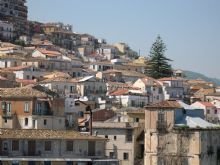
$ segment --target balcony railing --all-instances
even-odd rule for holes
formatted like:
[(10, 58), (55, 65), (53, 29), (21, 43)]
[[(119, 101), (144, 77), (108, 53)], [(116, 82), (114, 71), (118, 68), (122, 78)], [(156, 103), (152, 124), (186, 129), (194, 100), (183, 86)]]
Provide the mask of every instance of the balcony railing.
[(160, 131), (166, 131), (167, 129), (167, 122), (165, 121), (157, 121), (157, 130)]
[(14, 116), (10, 113), (3, 113), (2, 116), (4, 118), (10, 119)]

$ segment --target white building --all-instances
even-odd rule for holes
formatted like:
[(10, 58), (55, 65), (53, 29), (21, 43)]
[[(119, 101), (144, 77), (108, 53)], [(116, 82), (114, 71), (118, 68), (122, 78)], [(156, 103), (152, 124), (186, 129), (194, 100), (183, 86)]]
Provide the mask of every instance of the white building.
[(0, 21), (0, 40), (12, 41), (11, 40), (13, 39), (14, 35), (14, 29), (13, 24), (6, 22)]
[(218, 111), (218, 110), (215, 106), (215, 105), (210, 102), (202, 102), (198, 101), (190, 105), (192, 106), (199, 109), (203, 109), (204, 110), (205, 118), (207, 121), (211, 122), (216, 123), (220, 121), (220, 111)]
[(163, 87), (164, 99), (167, 100), (172, 99), (183, 100), (184, 98), (184, 90), (185, 90), (184, 86), (183, 79), (179, 78), (169, 77), (167, 78), (163, 78), (159, 79), (160, 82)]
[[(136, 161), (139, 160), (143, 158), (144, 150), (144, 144), (140, 142), (141, 140), (141, 136), (144, 129), (144, 123), (132, 122), (133, 123), (127, 122), (125, 122), (121, 121), (120, 116), (116, 116), (117, 120), (115, 121), (110, 120), (112, 119), (102, 122), (93, 122), (93, 133), (98, 135), (96, 136), (100, 137), (107, 138), (109, 139), (105, 147), (105, 155), (113, 159), (117, 159), (120, 161), (120, 165), (131, 165), (138, 164), (141, 163)], [(144, 140), (144, 135), (143, 138)]]
[(155, 103), (160, 102), (164, 100), (164, 96), (161, 84), (156, 80), (150, 77), (144, 77), (146, 78), (138, 79), (133, 85), (133, 87), (139, 88), (142, 92), (148, 94), (149, 96), (149, 103)]
[(22, 62), (23, 58), (10, 56), (5, 56), (5, 57), (3, 56), (1, 57), (0, 58), (0, 68), (6, 68), (21, 66), (22, 64)]
[(118, 107), (143, 107), (149, 103), (150, 102), (150, 98), (149, 95), (143, 93), (142, 91), (138, 90), (120, 89), (115, 91), (114, 92), (109, 94), (110, 98), (113, 100), (113, 104)]
[(18, 67), (14, 67), (6, 68), (6, 70), (11, 71), (14, 73), (15, 73), (17, 79), (25, 79), (30, 80), (43, 78), (42, 77), (46, 74), (48, 73), (46, 72), (45, 71), (35, 67), (31, 66), (16, 66)]
[(104, 99), (106, 96), (107, 89), (106, 84), (102, 79), (99, 79), (94, 76), (88, 76), (83, 78), (82, 78), (78, 80), (77, 85), (77, 91), (80, 96), (87, 96), (89, 100), (97, 101), (97, 99), (101, 97), (102, 98)]

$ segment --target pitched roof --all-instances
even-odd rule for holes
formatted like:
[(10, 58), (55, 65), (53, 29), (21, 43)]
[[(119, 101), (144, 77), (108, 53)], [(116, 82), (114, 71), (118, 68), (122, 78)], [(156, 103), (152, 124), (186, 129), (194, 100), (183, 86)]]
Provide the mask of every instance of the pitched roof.
[(16, 67), (11, 67), (3, 69), (4, 70), (14, 71), (18, 71), (28, 68), (33, 67), (31, 66), (18, 66)]
[(160, 81), (175, 81), (180, 80), (180, 79), (173, 77), (166, 77), (158, 79)]
[(216, 107), (210, 102), (198, 102), (207, 107)]
[(164, 101), (150, 105), (145, 107), (147, 109), (171, 109), (182, 108), (182, 106), (175, 100), (166, 100)]
[(152, 84), (148, 81), (153, 81), (153, 86), (161, 86), (161, 84), (155, 79), (151, 77), (145, 77), (141, 79), (142, 81), (146, 86), (150, 85)]
[(12, 50), (16, 50), (16, 48), (14, 47), (0, 47), (0, 51), (7, 51)]
[(44, 49), (36, 49), (39, 51), (43, 54), (48, 55), (46, 56), (54, 57), (61, 56), (61, 53), (57, 51), (53, 51)]
[(16, 79), (16, 82), (21, 83), (24, 85), (35, 84), (36, 82), (36, 80), (32, 80), (22, 79)]
[(0, 76), (0, 80), (7, 81), (9, 81), (7, 78)]
[(67, 73), (58, 71), (54, 71), (54, 72), (48, 74), (43, 76), (43, 77), (48, 78), (60, 77), (67, 78), (71, 78), (71, 76)]
[(76, 79), (61, 77), (51, 77), (53, 78), (49, 78), (42, 81), (39, 83), (43, 83), (58, 82), (66, 82), (67, 84), (67, 82), (71, 83), (75, 83), (79, 81)]
[(102, 72), (103, 74), (108, 73), (120, 73), (124, 76), (138, 77), (142, 78), (147, 76), (146, 75), (139, 72), (133, 71), (129, 70), (131, 71), (127, 70), (119, 70), (112, 69)]
[(205, 95), (207, 96), (220, 96), (220, 92), (214, 92), (216, 93), (211, 93)]
[(114, 96), (118, 96), (128, 94), (129, 90), (127, 89), (119, 89), (115, 91), (109, 94), (109, 95)]
[(41, 97), (46, 98), (50, 96), (57, 96), (58, 94), (49, 90), (50, 89), (45, 88), (41, 86), (24, 86), (26, 87), (16, 88), (0, 88), (0, 97), (3, 98), (26, 98)]
[(95, 136), (92, 136), (75, 131), (59, 130), (49, 130), (31, 129), (20, 129), (22, 130), (16, 129), (1, 129), (0, 132), (0, 139), (46, 139), (44, 140), (49, 139), (54, 140), (59, 139), (59, 140), (63, 139), (72, 140), (108, 140), (106, 139)]

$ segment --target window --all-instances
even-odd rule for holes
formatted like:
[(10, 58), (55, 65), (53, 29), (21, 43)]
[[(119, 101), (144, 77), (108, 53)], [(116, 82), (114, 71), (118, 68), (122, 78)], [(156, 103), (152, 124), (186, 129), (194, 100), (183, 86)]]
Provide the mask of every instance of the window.
[(158, 121), (162, 121), (161, 122), (165, 120), (165, 115), (163, 111), (159, 111), (158, 114)]
[(217, 114), (217, 110), (215, 108), (215, 114)]
[(75, 101), (75, 106), (80, 106), (80, 103), (76, 102)]
[(25, 118), (25, 126), (28, 126), (28, 118)]
[(41, 113), (41, 109), (42, 105), (41, 103), (37, 103), (37, 114), (40, 114)]
[(207, 114), (210, 114), (210, 110), (207, 110)]
[(100, 71), (101, 70), (101, 66), (100, 65), (98, 70)]
[(62, 124), (62, 119), (59, 119), (59, 124)]
[(8, 144), (9, 143), (5, 142), (3, 144), (3, 150), (6, 151), (8, 150)]
[(129, 158), (129, 154), (127, 153), (123, 153), (123, 158), (124, 160), (128, 160)]
[(79, 111), (78, 113), (78, 117), (79, 117), (83, 118), (84, 116), (84, 115), (83, 111)]
[(44, 147), (45, 149), (43, 150), (47, 151), (51, 151), (51, 141), (45, 141)]
[(12, 151), (19, 151), (19, 141), (17, 140), (13, 140), (12, 143)]
[(127, 142), (131, 142), (132, 140), (132, 130), (128, 129), (126, 133), (126, 140)]
[(73, 151), (73, 141), (66, 141), (66, 151)]
[(28, 74), (26, 77), (27, 80), (31, 78), (30, 77)]
[(11, 103), (7, 103), (7, 108), (6, 106), (7, 110), (6, 108), (8, 114), (9, 113), (11, 112)]
[(140, 108), (141, 106), (143, 108), (145, 104), (145, 102), (141, 102), (140, 104)]
[(163, 91), (162, 88), (159, 88), (159, 94), (162, 94)]
[(105, 138), (108, 138), (108, 135), (105, 135)]
[(114, 140), (117, 140), (117, 136), (114, 136)]
[(27, 112), (25, 113), (29, 112), (29, 103), (27, 102), (25, 102), (24, 107), (24, 112)]
[(139, 122), (139, 118), (135, 118), (135, 122)]
[(44, 119), (44, 125), (47, 125), (47, 121), (48, 120)]
[(159, 95), (157, 95), (157, 100), (159, 100)]
[(114, 157), (114, 152), (110, 152), (109, 155), (110, 158), (114, 158), (115, 156)]
[(131, 106), (134, 107), (135, 107), (135, 101), (133, 100), (131, 100)]

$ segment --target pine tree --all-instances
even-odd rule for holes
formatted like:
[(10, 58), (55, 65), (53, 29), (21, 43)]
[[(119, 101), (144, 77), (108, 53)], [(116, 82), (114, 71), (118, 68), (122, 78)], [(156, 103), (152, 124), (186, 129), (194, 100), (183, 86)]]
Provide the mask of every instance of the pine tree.
[(158, 79), (159, 78), (166, 77), (170, 77), (172, 74), (172, 68), (170, 64), (168, 63), (173, 60), (168, 59), (170, 58), (165, 57), (166, 46), (160, 36), (158, 36), (156, 40), (153, 44), (150, 52), (148, 64), (145, 71), (148, 76)]

